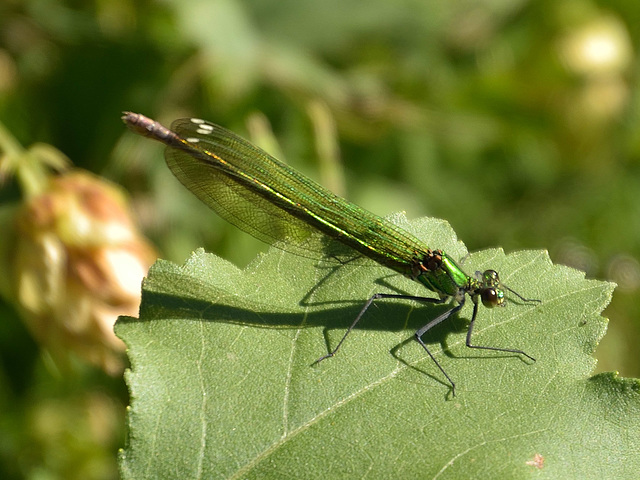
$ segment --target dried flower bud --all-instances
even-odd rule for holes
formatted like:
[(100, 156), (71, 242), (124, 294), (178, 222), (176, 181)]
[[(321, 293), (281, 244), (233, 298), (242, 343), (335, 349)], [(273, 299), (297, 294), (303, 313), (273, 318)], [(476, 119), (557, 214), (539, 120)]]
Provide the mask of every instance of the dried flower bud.
[(113, 324), (119, 315), (137, 315), (140, 299), (140, 284), (149, 267), (156, 257), (155, 250), (138, 231), (130, 215), (126, 199), (118, 187), (85, 172), (75, 171), (51, 179), (47, 191), (29, 199), (17, 216), (18, 237), (15, 261), (17, 300), (34, 335), (57, 356), (70, 349), (112, 374), (119, 373), (123, 366), (121, 352), (125, 347), (113, 332)]

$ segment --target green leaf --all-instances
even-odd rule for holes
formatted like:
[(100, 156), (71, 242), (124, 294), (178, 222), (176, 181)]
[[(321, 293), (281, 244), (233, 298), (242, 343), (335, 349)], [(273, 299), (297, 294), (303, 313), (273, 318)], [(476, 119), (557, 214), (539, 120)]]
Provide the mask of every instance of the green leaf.
[[(607, 329), (600, 312), (609, 303), (614, 284), (584, 279), (584, 273), (551, 263), (545, 251), (523, 251), (506, 256), (498, 248), (470, 255), (462, 264), (468, 272), (493, 268), (500, 272), (503, 282), (524, 296), (543, 300), (542, 305), (511, 301), (507, 308), (480, 309), (473, 339), (476, 344), (523, 349), (538, 360), (534, 363), (513, 355), (467, 349), (464, 342), (472, 305), (469, 301), (460, 314), (425, 335), (425, 340), (458, 387), (454, 399), (445, 378), (412, 337), (415, 330), (448, 307), (397, 300), (380, 300), (369, 310), (335, 357), (312, 366), (314, 361), (335, 346), (368, 297), (379, 291), (429, 295), (425, 288), (367, 260), (358, 259), (337, 267), (272, 249), (243, 271), (215, 256), (198, 251), (182, 266), (159, 260), (144, 283), (140, 319), (121, 318), (116, 332), (128, 344), (131, 366), (126, 378), (130, 389), (129, 440), (120, 457), (122, 478), (502, 478), (635, 478), (640, 467), (640, 382), (605, 374), (587, 378), (595, 365), (592, 353)], [(408, 225), (400, 215), (394, 220), (455, 258), (465, 258), (466, 251), (446, 222), (427, 218)]]

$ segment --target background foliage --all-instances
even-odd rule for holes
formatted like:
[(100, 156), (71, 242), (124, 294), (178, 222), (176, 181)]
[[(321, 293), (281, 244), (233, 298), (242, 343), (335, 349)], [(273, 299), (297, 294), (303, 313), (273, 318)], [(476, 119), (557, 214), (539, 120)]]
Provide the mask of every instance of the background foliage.
[[(640, 121), (637, 86), (640, 9), (636, 1), (454, 1), (254, 0), (99, 2), (45, 0), (29, 1), (11, 0), (0, 4), (0, 122), (26, 146), (40, 140), (64, 151), (75, 164), (125, 185), (133, 198), (140, 222), (166, 258), (181, 262), (199, 245), (243, 265), (264, 247), (219, 219), (176, 183), (162, 161), (161, 148), (128, 134), (118, 118), (122, 110), (139, 111), (167, 123), (180, 116), (198, 116), (217, 122), (264, 145), (276, 145), (288, 162), (379, 215), (405, 209), (410, 217), (426, 215), (447, 219), (470, 250), (500, 245), (506, 250), (548, 248), (552, 260), (587, 271), (587, 276), (615, 281), (620, 284), (606, 313), (611, 320), (608, 333), (597, 351), (600, 370), (617, 370), (627, 376), (640, 376), (640, 363), (634, 349), (640, 339), (638, 291), (640, 287)], [(111, 478), (116, 475), (114, 450), (123, 442), (121, 419), (127, 400), (123, 384), (84, 367), (73, 376), (58, 376), (29, 336), (12, 306), (2, 303), (0, 395), (2, 477)], [(20, 193), (13, 183), (0, 189), (2, 204), (20, 201)]]

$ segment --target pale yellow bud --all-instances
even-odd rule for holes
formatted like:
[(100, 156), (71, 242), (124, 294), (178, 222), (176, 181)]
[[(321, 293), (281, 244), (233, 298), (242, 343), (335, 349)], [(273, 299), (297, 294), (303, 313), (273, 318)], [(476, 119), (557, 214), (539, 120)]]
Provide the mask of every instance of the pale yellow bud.
[(131, 217), (126, 199), (117, 187), (89, 173), (77, 171), (51, 178), (47, 190), (29, 199), (17, 215), (17, 240), (15, 262), (16, 298), (33, 333), (39, 341), (57, 355), (71, 350), (113, 374), (120, 372), (123, 366), (121, 353), (125, 345), (113, 334), (113, 324), (119, 315), (137, 315), (140, 301), (140, 284), (149, 267), (156, 257), (156, 251), (139, 232)]

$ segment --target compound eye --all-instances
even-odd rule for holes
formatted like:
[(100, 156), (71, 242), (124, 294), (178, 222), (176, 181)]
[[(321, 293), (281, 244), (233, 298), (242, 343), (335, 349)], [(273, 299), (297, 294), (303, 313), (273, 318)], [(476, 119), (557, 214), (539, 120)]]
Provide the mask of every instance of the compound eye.
[(486, 283), (491, 285), (495, 285), (500, 282), (499, 281), (499, 277), (498, 273), (494, 270), (486, 270), (483, 275), (484, 278)]
[(484, 289), (481, 293), (481, 300), (484, 306), (490, 308), (498, 306), (500, 303), (500, 299), (498, 293), (495, 288), (491, 287)]

